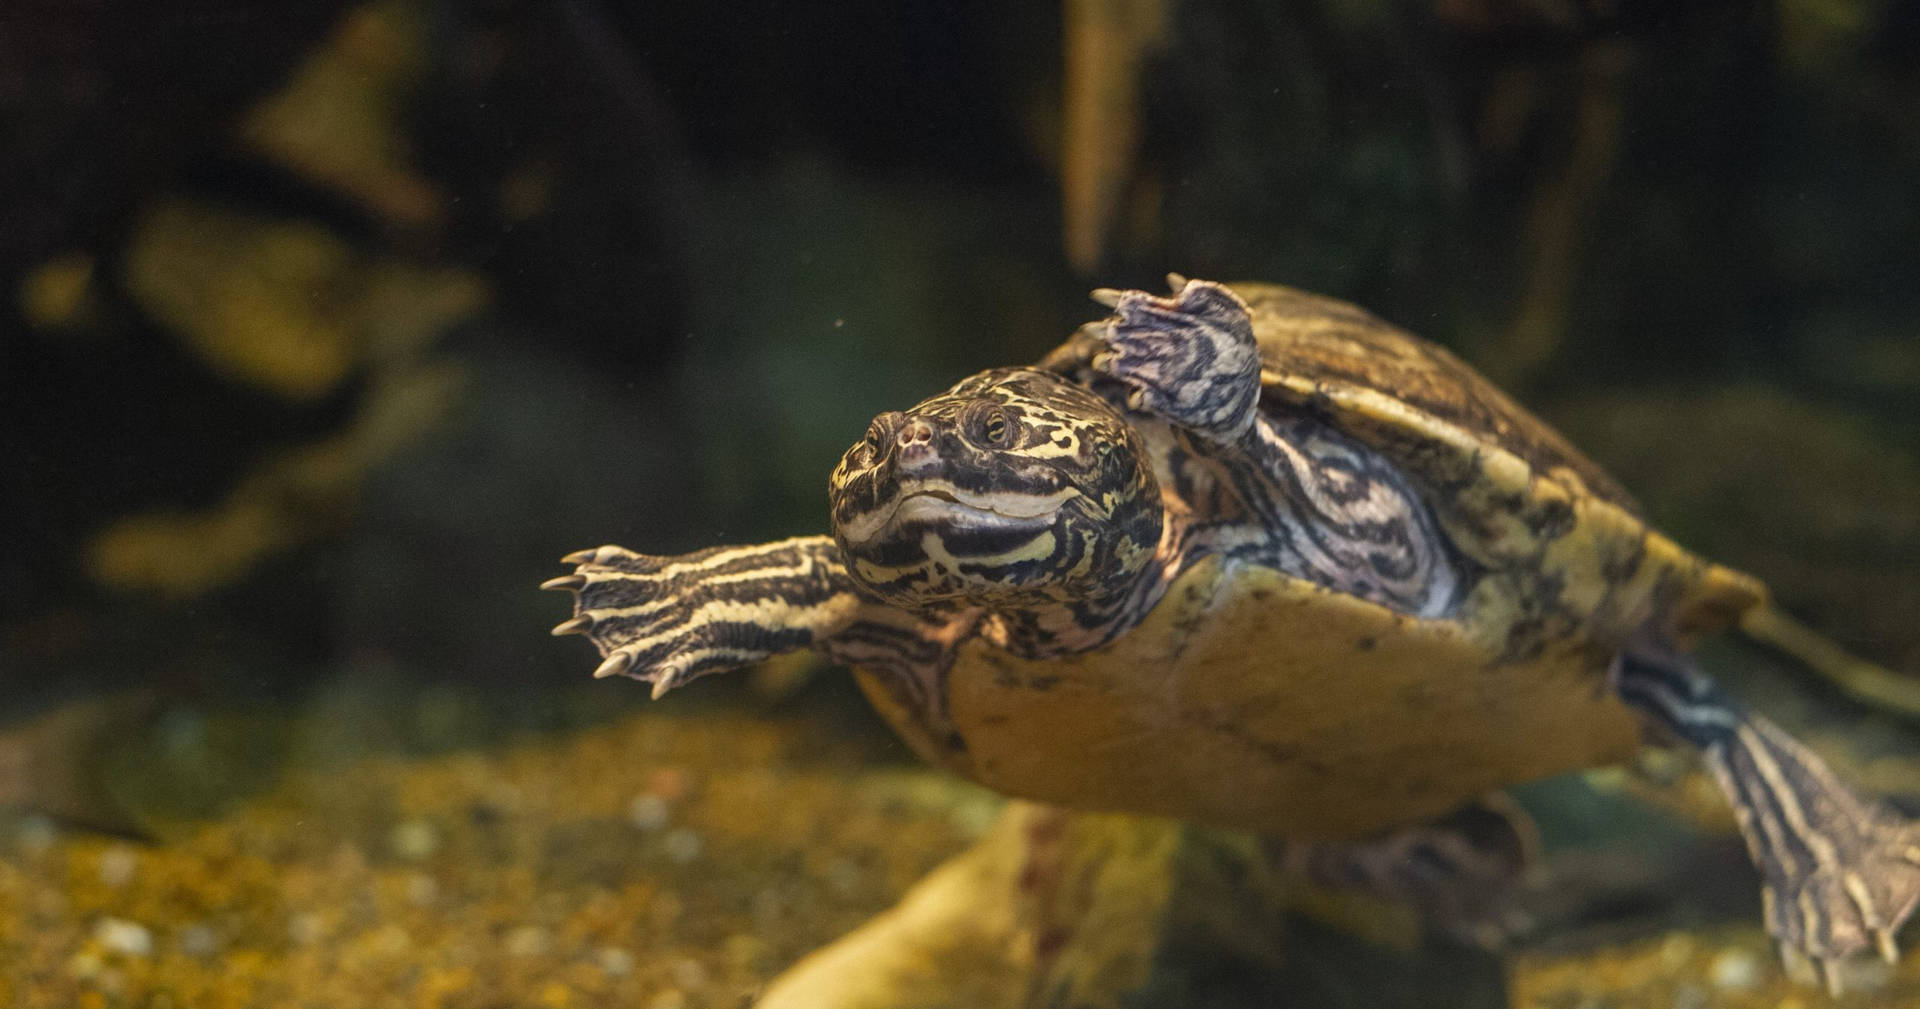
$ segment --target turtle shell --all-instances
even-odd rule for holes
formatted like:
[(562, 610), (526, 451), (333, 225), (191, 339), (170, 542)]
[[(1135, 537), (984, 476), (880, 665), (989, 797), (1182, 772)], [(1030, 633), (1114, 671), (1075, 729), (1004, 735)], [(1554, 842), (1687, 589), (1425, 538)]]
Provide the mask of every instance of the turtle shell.
[[(1639, 720), (1610, 692), (1606, 671), (1629, 638), (1650, 628), (1683, 644), (1699, 633), (1730, 627), (1765, 597), (1755, 580), (1696, 557), (1645, 524), (1634, 501), (1601, 469), (1454, 356), (1349, 304), (1276, 285), (1237, 284), (1250, 309), (1263, 360), (1263, 411), (1311, 413), (1395, 461), (1420, 490), (1474, 574), (1470, 593), (1446, 619), (1420, 619), (1268, 569), (1207, 559), (1187, 569), (1146, 619), (1099, 650), (1046, 661), (1020, 659), (979, 640), (963, 644), (943, 683), (945, 718), (958, 733), (936, 733), (924, 713), (900, 702), (879, 675), (859, 674), (876, 706), (922, 755), (1005, 793), (1078, 807), (1156, 814), (1291, 837), (1352, 837), (1441, 814), (1494, 788), (1626, 757), (1639, 742)], [(1081, 377), (1096, 340), (1084, 329), (1042, 364)]]

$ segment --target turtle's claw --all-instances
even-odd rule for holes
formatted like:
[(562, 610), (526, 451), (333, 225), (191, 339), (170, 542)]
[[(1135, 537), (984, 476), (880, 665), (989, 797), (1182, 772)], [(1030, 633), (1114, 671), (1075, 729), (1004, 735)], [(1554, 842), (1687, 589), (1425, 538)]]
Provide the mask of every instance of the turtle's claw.
[(1836, 830), (1825, 838), (1840, 868), (1820, 870), (1799, 879), (1763, 862), (1761, 871), (1771, 877), (1766, 907), (1768, 928), (1784, 946), (1811, 960), (1816, 972), (1829, 988), (1838, 983), (1834, 969), (1844, 960), (1873, 953), (1889, 964), (1899, 963), (1897, 931), (1920, 903), (1920, 851), (1909, 841), (1910, 825), (1878, 818), (1889, 815), (1875, 809), (1864, 830), (1852, 836)]
[(630, 653), (622, 651), (614, 651), (595, 669), (593, 676), (597, 679), (626, 674), (632, 666), (633, 657)]
[(547, 580), (541, 588), (575, 592), (573, 616), (552, 629), (554, 635), (585, 634), (604, 659), (592, 674), (597, 678), (626, 676), (653, 684), (654, 698), (702, 676), (744, 667), (772, 655), (812, 644), (814, 633), (832, 633), (860, 604), (850, 589), (842, 592), (830, 582), (840, 551), (829, 537), (803, 537), (765, 545), (717, 548), (671, 556), (641, 554), (613, 545), (568, 555), (578, 565), (574, 573)]
[(1878, 987), (1883, 976), (1871, 961), (1863, 961), (1856, 958), (1836, 958), (1811, 956), (1787, 943), (1781, 943), (1779, 949), (1784, 971), (1796, 983), (1817, 986), (1825, 990), (1831, 998), (1838, 1000), (1850, 990), (1869, 990)]
[(637, 565), (644, 567), (649, 557), (616, 545), (603, 545), (603, 546), (575, 551), (561, 558), (561, 563), (580, 565), (610, 565), (623, 569)]
[(1730, 802), (1763, 882), (1763, 912), (1768, 932), (1781, 944), (1783, 960), (1803, 978), (1816, 977), (1831, 990), (1842, 983), (1836, 970), (1850, 959), (1873, 951), (1891, 962), (1899, 957), (1894, 935), (1920, 906), (1920, 825), (1882, 804), (1857, 796), (1815, 753), (1764, 718), (1746, 712), (1690, 665), (1673, 657), (1628, 652), (1617, 667), (1616, 687), (1624, 698), (1648, 712), (1677, 737), (1700, 748), (1710, 770)]
[(658, 701), (669, 691), (678, 685), (678, 677), (672, 671), (663, 671), (653, 682), (650, 696), (652, 700)]
[(562, 636), (587, 633), (593, 625), (592, 616), (582, 615), (570, 619), (554, 627), (550, 633), (554, 636)]
[(1844, 994), (1845, 988), (1841, 961), (1810, 955), (1802, 949), (1783, 941), (1778, 946), (1782, 966), (1786, 975), (1797, 983), (1816, 985), (1826, 990), (1830, 996), (1837, 999)]
[[(1763, 903), (1768, 931), (1781, 943), (1782, 957), (1790, 971), (1798, 964), (1802, 980), (1815, 980), (1837, 995), (1851, 976), (1857, 988), (1866, 976), (1853, 961), (1874, 956), (1892, 965), (1900, 960), (1896, 933), (1920, 904), (1920, 849), (1915, 842), (1916, 828), (1882, 806), (1865, 803), (1837, 789), (1796, 795), (1787, 789), (1829, 780), (1824, 773), (1810, 773), (1782, 749), (1777, 782), (1792, 783), (1762, 798), (1750, 779), (1739, 782), (1750, 801), (1773, 803), (1743, 817), (1757, 838), (1756, 857), (1767, 884)], [(1789, 817), (1775, 815), (1783, 807), (1799, 815)], [(1770, 844), (1772, 838), (1791, 838), (1793, 843)], [(1771, 731), (1749, 739), (1775, 736)]]

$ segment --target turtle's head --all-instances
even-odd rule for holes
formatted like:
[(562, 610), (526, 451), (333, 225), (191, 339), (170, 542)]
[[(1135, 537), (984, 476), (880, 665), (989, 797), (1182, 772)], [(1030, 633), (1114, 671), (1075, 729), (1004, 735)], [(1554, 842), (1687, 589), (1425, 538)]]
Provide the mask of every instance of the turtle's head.
[(1032, 369), (999, 369), (978, 374), (909, 410), (876, 417), (863, 441), (848, 450), (831, 478), (832, 526), (856, 579), (893, 604), (920, 612), (965, 602), (1004, 611), (1057, 603), (1093, 603), (1128, 593), (1159, 547), (1162, 519), (1159, 490), (1139, 436), (1105, 400), (1057, 376)]

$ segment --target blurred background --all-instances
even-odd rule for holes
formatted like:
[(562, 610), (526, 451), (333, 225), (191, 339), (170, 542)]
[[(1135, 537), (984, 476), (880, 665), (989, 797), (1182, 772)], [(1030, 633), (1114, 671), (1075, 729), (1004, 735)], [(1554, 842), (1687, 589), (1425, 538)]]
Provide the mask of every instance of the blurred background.
[[(566, 551), (611, 542), (657, 553), (824, 530), (825, 474), (874, 413), (907, 405), (982, 367), (1033, 360), (1098, 310), (1091, 286), (1156, 286), (1162, 273), (1284, 282), (1353, 300), (1464, 355), (1612, 469), (1682, 543), (1767, 579), (1791, 613), (1865, 657), (1920, 679), (1920, 4), (1896, 0), (1300, 0), (1123, 0), (661, 4), (302, 0), (27, 3), (0, 12), (0, 474), (0, 899), (0, 990), (19, 1004), (272, 1004), (295, 981), (359, 985), (399, 1004), (553, 1004), (606, 995), (660, 1008), (735, 1004), (770, 972), (879, 907), (978, 828), (992, 801), (917, 771), (842, 682), (791, 663), (739, 683), (705, 682), (642, 716), (631, 684), (589, 684), (586, 646), (547, 638), (565, 599), (532, 591)], [(745, 823), (742, 794), (809, 824), (852, 825), (796, 856), (796, 834)], [(1901, 764), (1875, 787), (1920, 792)], [(703, 898), (659, 881), (693, 873)]]

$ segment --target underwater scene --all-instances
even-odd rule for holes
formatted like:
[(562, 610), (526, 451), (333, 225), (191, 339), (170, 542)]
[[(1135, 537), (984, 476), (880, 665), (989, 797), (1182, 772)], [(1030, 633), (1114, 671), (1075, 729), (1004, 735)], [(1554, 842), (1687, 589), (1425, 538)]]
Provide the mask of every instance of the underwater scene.
[(621, 3), (614, 0), (31, 4), (0, 18), (0, 295), (0, 1006), (24, 1009), (574, 1009), (1892, 1009), (1920, 1002), (1920, 541), (1920, 4), (1899, 0), (1153, 0)]

